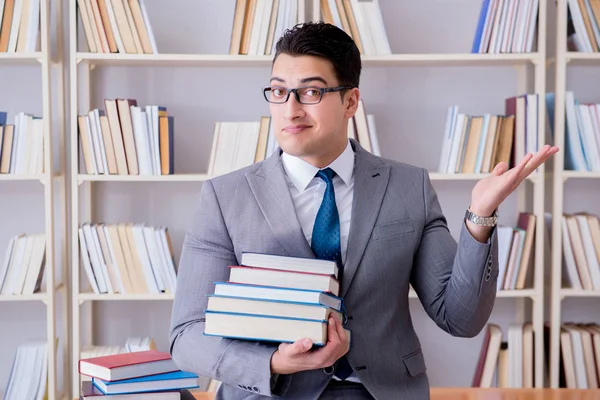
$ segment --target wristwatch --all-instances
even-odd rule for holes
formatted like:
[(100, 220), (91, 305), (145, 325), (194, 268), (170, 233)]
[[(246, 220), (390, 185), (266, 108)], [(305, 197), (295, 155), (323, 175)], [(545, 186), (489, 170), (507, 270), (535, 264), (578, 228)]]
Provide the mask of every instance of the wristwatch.
[(498, 212), (497, 208), (491, 216), (487, 217), (483, 217), (476, 214), (472, 212), (469, 205), (465, 214), (465, 219), (477, 225), (484, 226), (492, 227), (497, 224)]

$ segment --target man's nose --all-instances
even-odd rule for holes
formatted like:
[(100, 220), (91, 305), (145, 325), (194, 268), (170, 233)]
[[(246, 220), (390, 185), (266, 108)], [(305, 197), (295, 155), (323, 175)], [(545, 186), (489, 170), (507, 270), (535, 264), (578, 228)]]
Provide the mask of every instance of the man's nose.
[(294, 93), (290, 93), (290, 96), (288, 100), (284, 105), (285, 109), (285, 118), (291, 120), (302, 116), (303, 110), (303, 104), (299, 103)]

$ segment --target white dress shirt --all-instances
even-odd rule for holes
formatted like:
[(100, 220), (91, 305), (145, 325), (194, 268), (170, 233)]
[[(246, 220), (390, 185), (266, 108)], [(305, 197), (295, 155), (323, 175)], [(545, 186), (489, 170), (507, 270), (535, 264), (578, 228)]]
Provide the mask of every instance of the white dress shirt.
[[(326, 183), (320, 178), (315, 176), (320, 169), (299, 158), (283, 152), (281, 157), (286, 175), (287, 185), (293, 201), (297, 216), (307, 241), (311, 244), (312, 232), (316, 216), (321, 204), (326, 187)], [(350, 228), (354, 183), (354, 152), (349, 141), (346, 148), (336, 159), (325, 168), (330, 167), (336, 174), (333, 179), (336, 203), (340, 220), (340, 241), (342, 264), (345, 264), (347, 249), (348, 237)], [(360, 382), (354, 373), (346, 379), (350, 381)]]

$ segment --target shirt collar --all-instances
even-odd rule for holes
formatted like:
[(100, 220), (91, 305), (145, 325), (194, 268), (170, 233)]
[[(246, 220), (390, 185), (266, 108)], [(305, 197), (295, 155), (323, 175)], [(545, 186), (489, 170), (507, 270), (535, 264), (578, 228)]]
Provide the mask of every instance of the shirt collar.
[[(287, 153), (283, 152), (281, 158), (286, 173), (298, 191), (303, 192), (319, 170), (320, 169), (305, 161), (298, 157), (293, 156)], [(354, 152), (349, 140), (346, 148), (336, 159), (327, 166), (333, 170), (342, 180), (347, 185), (349, 185), (352, 177), (354, 166)]]

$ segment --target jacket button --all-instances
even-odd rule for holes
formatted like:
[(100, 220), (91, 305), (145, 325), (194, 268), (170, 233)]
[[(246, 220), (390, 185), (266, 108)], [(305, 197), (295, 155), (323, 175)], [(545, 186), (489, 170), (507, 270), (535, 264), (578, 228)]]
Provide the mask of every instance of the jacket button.
[(328, 366), (330, 367), (325, 367), (323, 368), (323, 372), (328, 375), (329, 375), (333, 374), (334, 370), (334, 367), (332, 366)]

